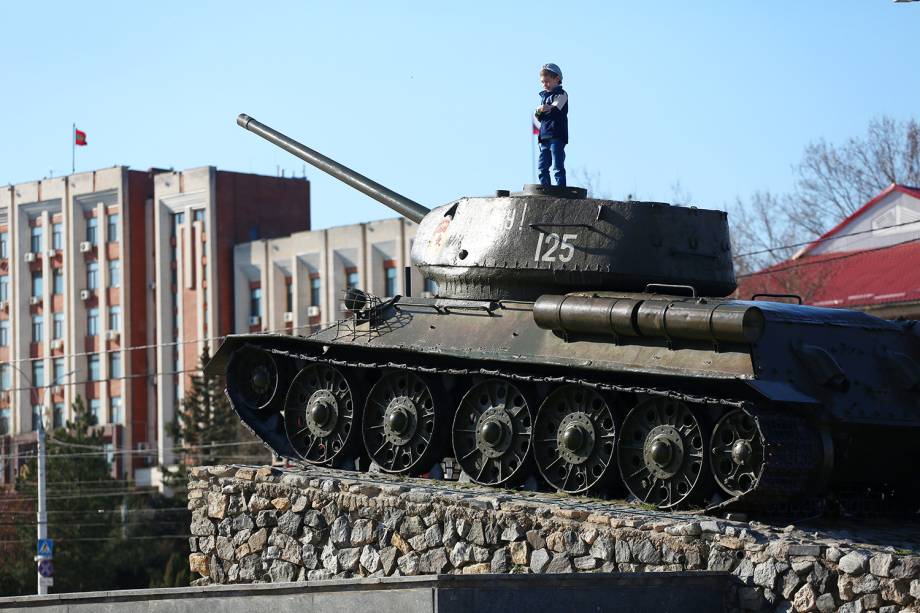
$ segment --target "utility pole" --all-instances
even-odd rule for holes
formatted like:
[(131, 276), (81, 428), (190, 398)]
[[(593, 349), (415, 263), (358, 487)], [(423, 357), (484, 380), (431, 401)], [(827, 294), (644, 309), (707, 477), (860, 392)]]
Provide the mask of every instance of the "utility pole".
[[(53, 584), (53, 541), (47, 538), (46, 457), (46, 434), (44, 424), (44, 409), (38, 421), (37, 438), (38, 495), (37, 520), (37, 550), (34, 559), (37, 565), (37, 595), (46, 595), (48, 586)], [(36, 388), (31, 378), (20, 368), (11, 364), (29, 384), (31, 391), (30, 399), (34, 396), (37, 400), (38, 406), (43, 407), (41, 391), (45, 388)], [(63, 376), (68, 376), (75, 371), (71, 371)]]
[[(37, 522), (37, 539), (39, 543), (46, 542), (47, 534), (46, 491), (46, 436), (43, 421), (43, 419), (39, 419), (38, 434), (38, 456), (37, 460), (38, 470), (38, 499)], [(48, 593), (47, 588), (47, 580), (37, 569), (37, 595), (44, 595)], [(39, 555), (37, 562), (40, 566), (42, 563), (42, 559)]]

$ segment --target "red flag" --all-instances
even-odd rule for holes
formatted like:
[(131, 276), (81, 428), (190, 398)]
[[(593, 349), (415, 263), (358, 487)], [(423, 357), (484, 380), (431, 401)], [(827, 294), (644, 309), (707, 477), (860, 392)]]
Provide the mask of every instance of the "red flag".
[(532, 116), (532, 134), (535, 135), (539, 135), (540, 131), (540, 123), (536, 118), (535, 116)]
[(84, 146), (88, 145), (86, 133), (78, 129), (75, 129), (75, 142), (74, 140), (76, 146)]

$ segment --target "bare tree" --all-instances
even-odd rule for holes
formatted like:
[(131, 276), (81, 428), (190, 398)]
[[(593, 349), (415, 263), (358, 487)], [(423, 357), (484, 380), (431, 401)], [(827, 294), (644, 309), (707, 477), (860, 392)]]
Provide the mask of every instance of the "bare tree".
[(796, 169), (797, 179), (793, 193), (779, 195), (768, 192), (755, 192), (747, 202), (739, 198), (728, 210), (737, 274), (741, 275), (765, 268), (795, 256), (799, 249), (838, 223), (893, 183), (920, 185), (920, 124), (913, 119), (900, 122), (885, 116), (870, 121), (865, 137), (852, 137), (839, 146), (821, 140), (808, 144)]
[(676, 205), (681, 206), (690, 206), (692, 199), (692, 194), (684, 188), (679, 179), (677, 179), (670, 185), (671, 193), (671, 202)]
[(806, 232), (798, 225), (792, 222), (788, 213), (794, 207), (791, 196), (785, 195), (777, 195), (768, 191), (758, 191), (746, 202), (739, 198), (728, 208), (733, 257), (735, 262), (736, 274), (741, 275), (760, 270), (792, 257), (797, 252), (798, 246), (806, 240)]
[(786, 211), (790, 222), (812, 235), (819, 235), (852, 213), (891, 184), (920, 185), (920, 124), (915, 120), (898, 121), (888, 116), (883, 116), (870, 122), (865, 136), (850, 138), (838, 146), (819, 140), (808, 145), (797, 168), (798, 178), (795, 191)]
[(589, 198), (609, 199), (611, 197), (608, 191), (601, 188), (601, 172), (596, 170), (591, 170), (586, 167), (575, 168), (572, 172), (573, 185), (578, 185), (586, 189)]

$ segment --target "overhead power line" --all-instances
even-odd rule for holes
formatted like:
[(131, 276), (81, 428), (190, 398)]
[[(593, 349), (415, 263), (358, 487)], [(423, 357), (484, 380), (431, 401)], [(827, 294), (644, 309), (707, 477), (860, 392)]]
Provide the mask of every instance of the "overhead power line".
[[(63, 538), (55, 539), (55, 543), (82, 542), (103, 542), (117, 540), (151, 540), (174, 539), (187, 539), (194, 535), (188, 534), (171, 534), (169, 535), (133, 536), (123, 537), (119, 536), (105, 537), (89, 537)], [(0, 541), (0, 545), (9, 544), (35, 543), (34, 539), (8, 540)]]
[(201, 368), (197, 368), (182, 369), (174, 371), (143, 373), (139, 373), (124, 375), (116, 377), (110, 377), (106, 379), (90, 379), (71, 381), (64, 383), (55, 383), (38, 386), (26, 386), (12, 387), (2, 391), (34, 391), (52, 388), (81, 385), (95, 383), (103, 383), (111, 381), (120, 381), (144, 378), (150, 378), (176, 375), (195, 372), (201, 372)]
[[(89, 457), (96, 456), (121, 455), (156, 455), (159, 451), (154, 448), (151, 449), (118, 449), (81, 452), (56, 454), (51, 454), (47, 457), (60, 458)], [(252, 441), (241, 441), (222, 443), (215, 443), (191, 446), (177, 446), (166, 448), (165, 451), (178, 452), (184, 452), (188, 455), (208, 456), (199, 450), (247, 446), (252, 445), (261, 446), (260, 441)], [(0, 459), (29, 458), (36, 458), (37, 454), (16, 454), (0, 455)]]
[[(46, 511), (47, 515), (75, 515), (79, 514), (100, 515), (107, 513), (148, 513), (152, 514), (159, 513), (176, 513), (180, 511), (187, 513), (191, 513), (187, 507), (168, 507), (160, 508), (149, 507), (140, 509), (61, 509)], [(4, 515), (35, 515), (35, 511), (3, 511)]]
[[(173, 347), (183, 345), (224, 340), (231, 334), (209, 336), (192, 339), (169, 341), (158, 343), (138, 345), (131, 345), (123, 347), (108, 349), (101, 349), (97, 351), (89, 351), (65, 353), (53, 356), (59, 358), (85, 357), (92, 355), (102, 355), (112, 353), (126, 352), (151, 349)], [(311, 324), (303, 324), (303, 325), (260, 331), (259, 334), (266, 334), (285, 333), (289, 331), (316, 327)], [(8, 361), (5, 363), (17, 363), (30, 362), (43, 358), (26, 357)], [(61, 383), (58, 385), (66, 385), (69, 383)]]
[(869, 253), (880, 251), (896, 246), (912, 243), (920, 242), (920, 238), (915, 238), (883, 246), (852, 252), (848, 252), (835, 256), (810, 259), (797, 260), (787, 264), (779, 264), (774, 267), (759, 271), (737, 275), (737, 278), (745, 278), (762, 275), (770, 275), (807, 266), (820, 265), (829, 262), (843, 260)]
[(920, 230), (920, 221), (915, 220), (886, 226), (836, 235), (827, 236), (806, 241), (762, 249), (733, 255), (734, 258), (746, 257), (801, 247), (849, 237), (875, 233), (884, 230), (911, 225), (916, 225)]

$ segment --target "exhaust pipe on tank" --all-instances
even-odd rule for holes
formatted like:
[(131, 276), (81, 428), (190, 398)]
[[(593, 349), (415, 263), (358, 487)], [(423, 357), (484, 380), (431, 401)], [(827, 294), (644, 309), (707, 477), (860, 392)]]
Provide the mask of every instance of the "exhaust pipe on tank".
[(763, 332), (765, 321), (762, 311), (757, 307), (727, 302), (712, 303), (679, 301), (649, 300), (630, 298), (596, 297), (580, 295), (545, 295), (538, 298), (533, 307), (534, 322), (541, 328), (555, 331), (596, 335), (643, 337), (737, 343), (752, 343), (759, 339)]

